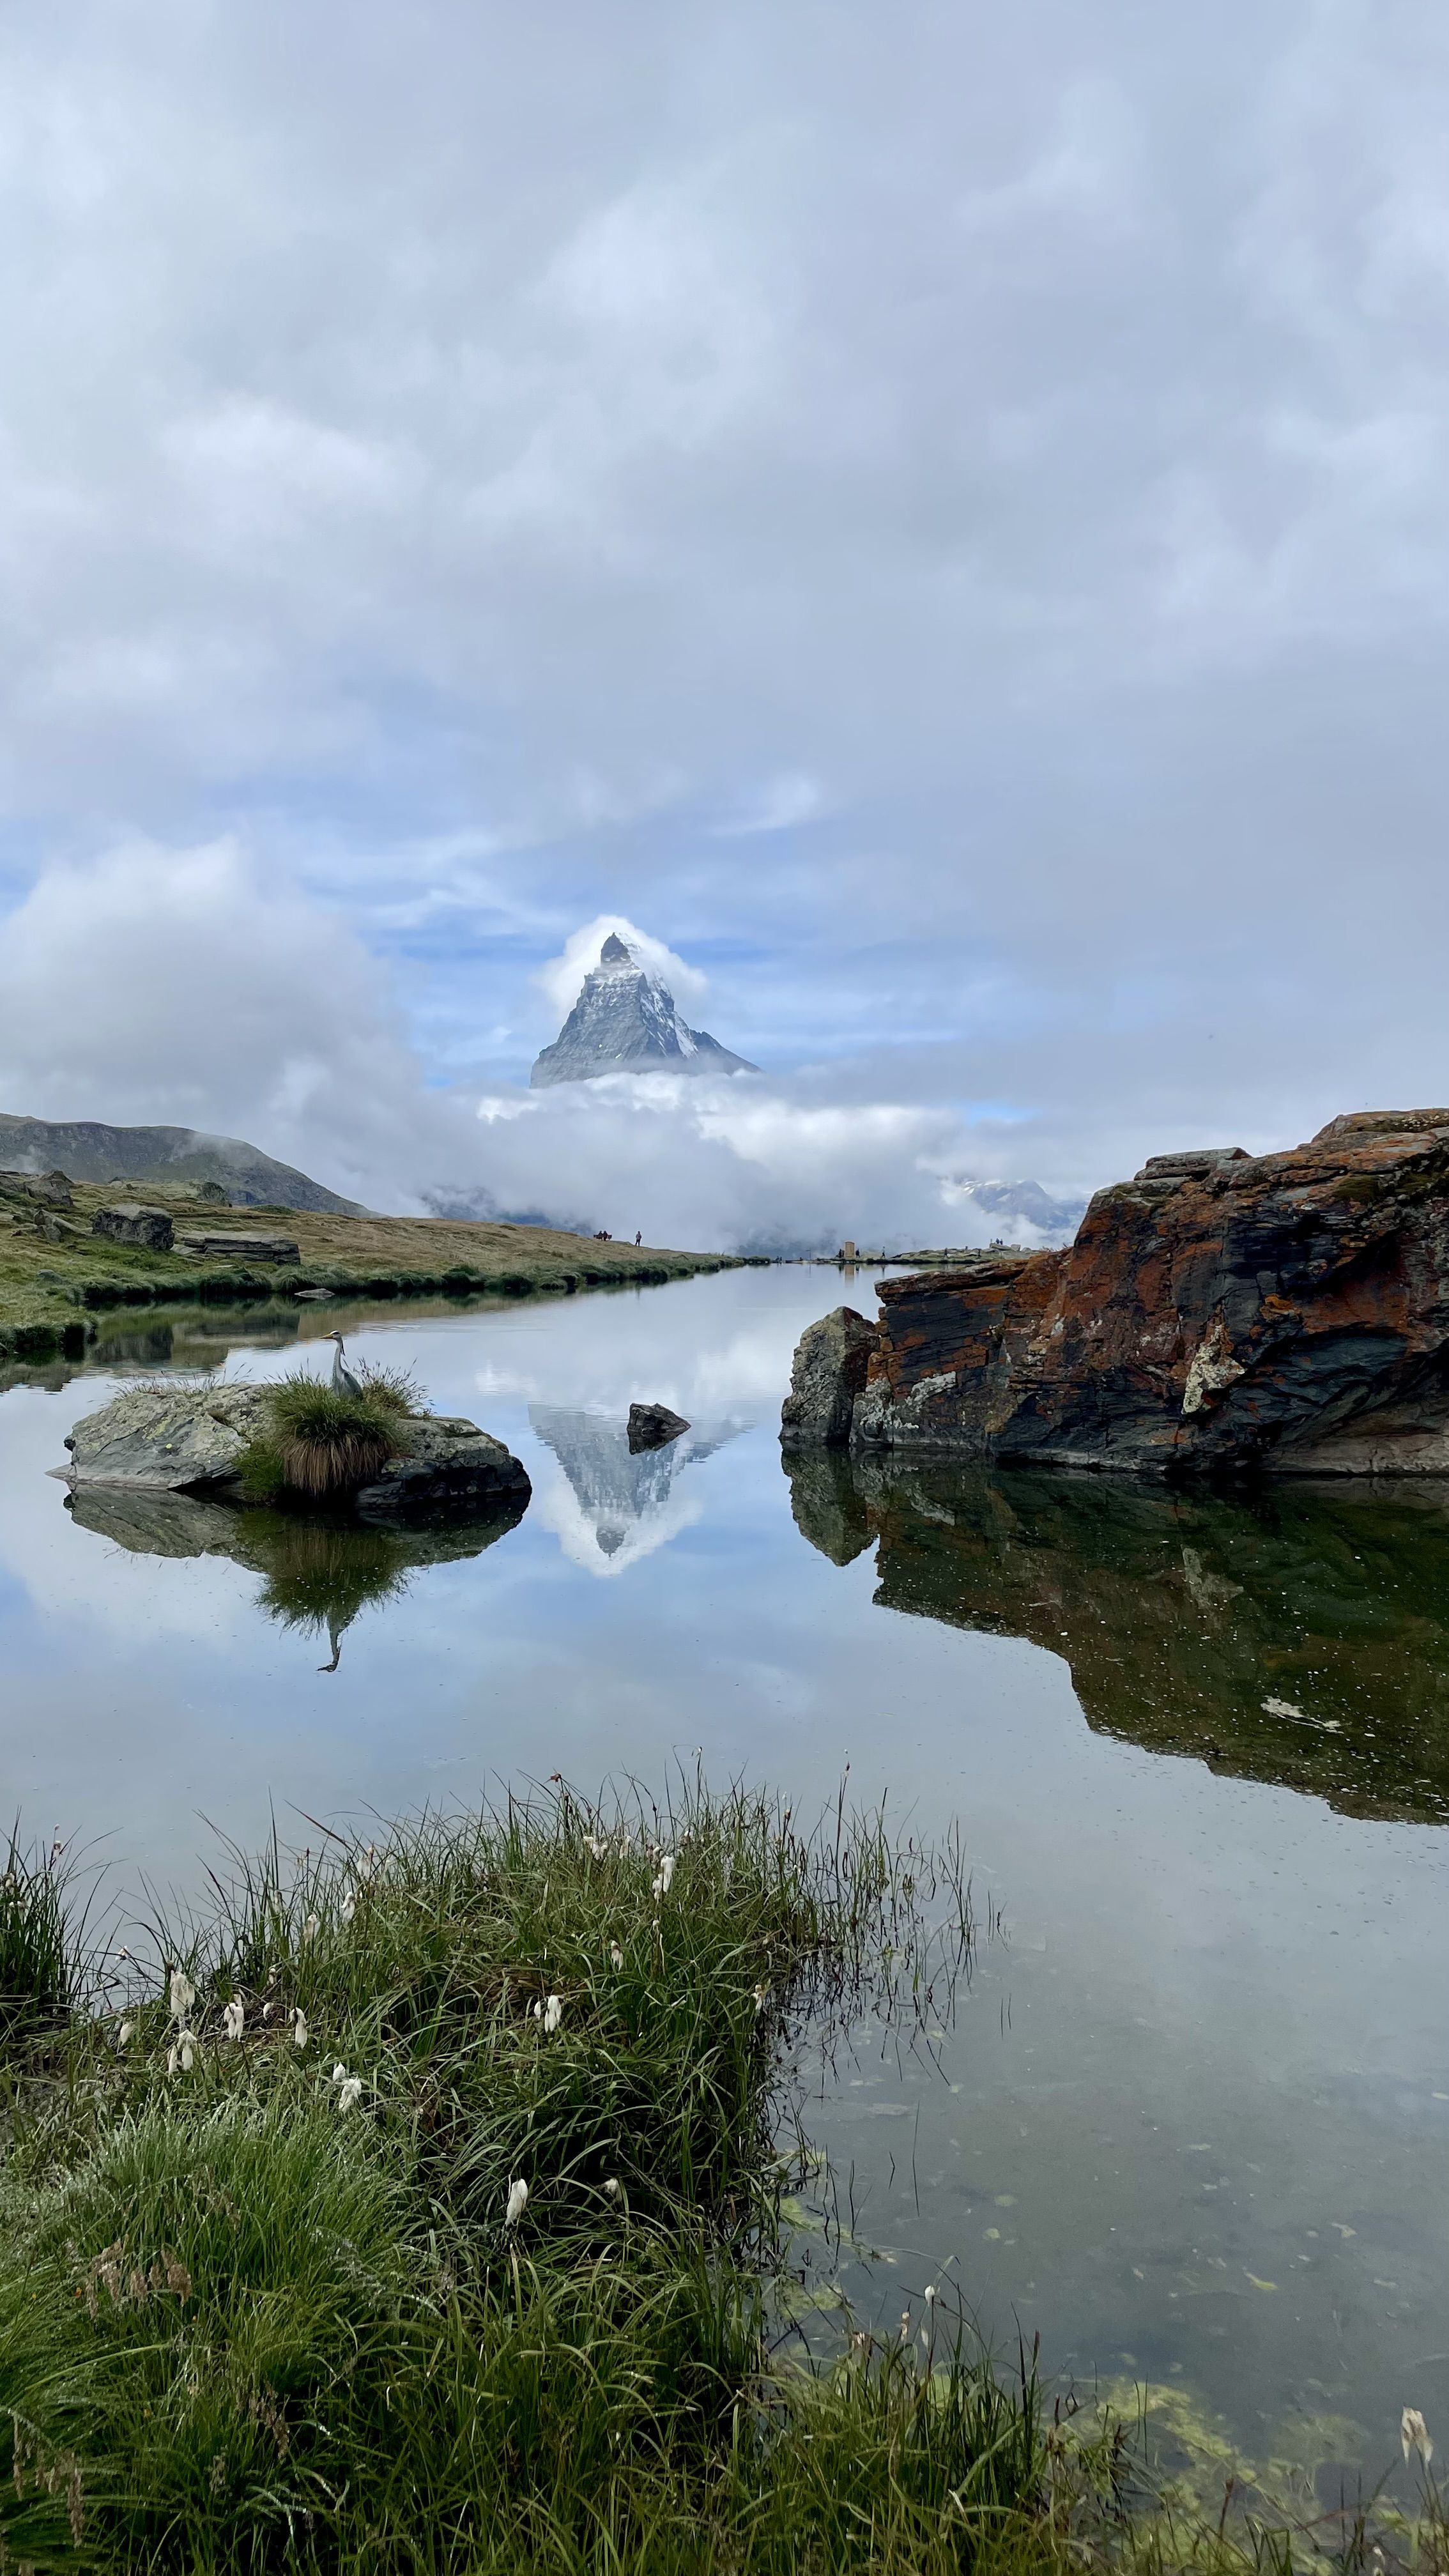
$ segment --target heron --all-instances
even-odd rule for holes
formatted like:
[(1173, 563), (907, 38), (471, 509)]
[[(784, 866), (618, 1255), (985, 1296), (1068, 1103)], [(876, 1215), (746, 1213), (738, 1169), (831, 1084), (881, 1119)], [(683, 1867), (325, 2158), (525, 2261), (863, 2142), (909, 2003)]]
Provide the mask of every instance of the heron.
[(364, 1390), (359, 1380), (346, 1364), (344, 1339), (340, 1330), (335, 1330), (325, 1337), (336, 1345), (330, 1380), (332, 1392), (359, 1402), (364, 1401)]

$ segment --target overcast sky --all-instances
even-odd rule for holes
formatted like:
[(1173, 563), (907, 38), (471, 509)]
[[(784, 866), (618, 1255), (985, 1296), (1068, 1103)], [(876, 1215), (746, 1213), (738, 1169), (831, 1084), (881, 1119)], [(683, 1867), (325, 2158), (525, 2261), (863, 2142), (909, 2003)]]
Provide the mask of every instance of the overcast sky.
[[(427, 1178), (550, 1190), (553, 1169), (695, 1175), (652, 1214), (748, 1231), (751, 1190), (786, 1205), (808, 1170), (844, 1232), (929, 1201), (943, 1171), (1019, 1174), (1078, 1191), (1186, 1142), (1290, 1143), (1338, 1110), (1445, 1098), (1445, 623), (1449, 600), (1449, 21), (1417, 0), (1164, 8), (1160, 1), (796, 0), (410, 0), (7, 0), (0, 31), (0, 1089), (5, 1109), (219, 1126), (395, 1205)], [(617, 912), (690, 962), (689, 1015), (765, 1070), (704, 1141), (734, 1176), (712, 1201), (699, 1110), (513, 1112), (533, 1054), (558, 1028), (556, 961), (582, 924)]]

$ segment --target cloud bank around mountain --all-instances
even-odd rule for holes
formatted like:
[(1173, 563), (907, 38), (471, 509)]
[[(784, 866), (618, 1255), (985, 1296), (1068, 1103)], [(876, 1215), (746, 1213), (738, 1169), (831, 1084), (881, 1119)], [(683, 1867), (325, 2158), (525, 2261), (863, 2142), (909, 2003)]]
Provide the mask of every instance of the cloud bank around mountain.
[[(532, 12), (495, 0), (248, 0), (248, 7), (15, 0), (0, 14), (0, 298), (8, 388), (1, 434), (0, 1107), (214, 1123), (377, 1202), (450, 1181), (712, 1239), (753, 1224), (940, 1233), (940, 1180), (964, 1170), (1078, 1195), (1164, 1147), (1295, 1142), (1337, 1110), (1444, 1097), (1449, 804), (1441, 746), (1449, 607), (1449, 372), (1444, 367), (1449, 39), (1423, 5), (1233, 0), (1198, 13), (1106, 0), (917, 10), (909, 34), (872, 0), (559, 0)], [(586, 938), (617, 917), (668, 942), (681, 1008), (764, 1070), (763, 1089), (667, 1111), (640, 1098), (477, 1122), (467, 1101), (520, 1088)]]

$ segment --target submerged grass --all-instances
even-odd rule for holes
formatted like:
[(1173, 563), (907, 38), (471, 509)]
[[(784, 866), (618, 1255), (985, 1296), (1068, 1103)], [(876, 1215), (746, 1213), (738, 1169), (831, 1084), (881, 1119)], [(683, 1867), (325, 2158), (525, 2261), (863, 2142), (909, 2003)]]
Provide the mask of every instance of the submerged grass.
[(937, 1863), (869, 1817), (806, 1836), (770, 1800), (692, 1787), (663, 1810), (637, 1799), (601, 1812), (562, 1789), (491, 1812), (422, 1816), (364, 1845), (327, 1836), (319, 1853), (227, 1853), (204, 1917), (151, 1925), (158, 1970), (121, 2011), (94, 2007), (60, 1921), (59, 1968), (40, 1975), (49, 1897), (36, 1896), (33, 1986), (49, 2017), (6, 2028), (13, 2108), (0, 2211), (0, 2564), (94, 2569), (556, 2571), (558, 2576), (795, 2576), (795, 2571), (1021, 2571), (1133, 2560), (1150, 2576), (1182, 2563), (1233, 2576), (1264, 2565), (1226, 2537), (1113, 2518), (1125, 2477), (1120, 2433), (1081, 2438), (1043, 2412), (1030, 2359), (1008, 2381), (928, 2310), (922, 2335), (889, 2344), (851, 2333), (820, 2363), (782, 2335), (769, 2290), (781, 2247), (783, 2074), (801, 2029), (897, 2008), (937, 2018), (972, 1939), (967, 1894), (952, 1850)]

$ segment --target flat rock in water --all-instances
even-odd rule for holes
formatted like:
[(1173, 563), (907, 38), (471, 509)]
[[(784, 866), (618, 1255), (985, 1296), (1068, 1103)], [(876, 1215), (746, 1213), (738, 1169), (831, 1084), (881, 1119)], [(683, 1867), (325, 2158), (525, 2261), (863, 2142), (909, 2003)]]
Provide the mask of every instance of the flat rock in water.
[(635, 1454), (666, 1445), (690, 1428), (689, 1422), (664, 1405), (635, 1403), (630, 1406), (627, 1428), (628, 1444), (631, 1453)]
[[(131, 1387), (95, 1414), (77, 1424), (67, 1443), (71, 1458), (63, 1473), (74, 1491), (93, 1487), (210, 1493), (223, 1502), (239, 1495), (238, 1472), (243, 1450), (268, 1430), (269, 1386), (238, 1383), (211, 1387)], [(359, 1518), (372, 1522), (527, 1502), (532, 1489), (525, 1469), (504, 1445), (464, 1419), (421, 1415), (398, 1424), (400, 1454), (352, 1498)]]
[(242, 1450), (263, 1431), (267, 1389), (241, 1383), (208, 1389), (132, 1386), (96, 1413), (78, 1423), (67, 1441), (71, 1461), (65, 1472), (73, 1487), (95, 1484), (157, 1490), (184, 1491), (234, 1480)]

